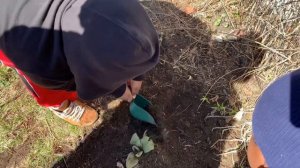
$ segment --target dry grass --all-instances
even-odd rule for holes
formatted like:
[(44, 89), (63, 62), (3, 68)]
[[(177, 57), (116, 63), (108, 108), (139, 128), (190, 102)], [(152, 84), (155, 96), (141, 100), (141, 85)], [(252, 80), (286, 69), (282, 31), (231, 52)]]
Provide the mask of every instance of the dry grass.
[[(177, 75), (190, 80), (201, 81), (205, 81), (205, 86), (201, 86), (205, 91), (202, 103), (199, 106), (199, 110), (206, 101), (220, 94), (214, 90), (224, 87), (228, 87), (228, 85), (222, 85), (223, 81), (228, 80), (236, 94), (234, 103), (227, 101), (232, 106), (236, 106), (236, 100), (240, 103), (237, 107), (242, 116), (241, 120), (234, 122), (231, 126), (216, 128), (213, 130), (222, 130), (225, 136), (213, 144), (212, 149), (219, 143), (225, 144), (219, 154), (222, 155), (222, 160), (228, 167), (228, 162), (232, 162), (235, 167), (245, 167), (247, 161), (245, 151), (252, 132), (251, 118), (257, 98), (268, 85), (282, 75), (299, 68), (300, 64), (300, 2), (291, 0), (246, 1), (242, 0), (203, 0), (205, 1), (194, 0), (184, 1), (165, 1), (170, 2), (184, 12), (187, 6), (195, 11), (189, 14), (192, 18), (182, 16), (172, 10), (168, 10), (152, 1), (156, 5), (156, 9), (146, 7), (154, 23), (161, 35), (162, 44), (164, 39), (170, 36), (182, 36), (176, 32), (181, 31), (188, 40), (182, 42), (190, 44), (181, 46), (185, 46), (180, 51), (179, 57), (173, 58), (162, 58), (162, 64), (167, 64), (172, 66), (177, 73)], [(260, 64), (250, 65), (251, 64), (236, 68), (229, 68), (230, 70), (224, 73), (215, 73), (216, 69), (210, 66), (212, 62), (200, 63), (206, 60), (204, 58), (208, 53), (217, 58), (224, 46), (220, 45), (214, 45), (214, 41), (219, 41), (224, 42), (233, 40), (240, 38), (247, 42), (241, 44), (245, 48), (239, 48), (250, 61), (255, 62), (257, 52), (253, 52), (253, 47), (260, 49), (263, 54)], [(207, 119), (214, 118), (220, 118), (231, 119), (233, 116), (228, 113), (224, 113), (221, 115), (209, 114)], [(247, 69), (243, 75), (237, 78), (227, 79), (234, 73)], [(239, 37), (239, 35), (232, 33), (237, 29), (241, 30), (244, 34), (251, 33), (250, 37), (245, 36)], [(245, 82), (238, 82), (252, 75), (250, 79)], [(216, 65), (221, 67), (224, 62), (220, 61)], [(175, 47), (180, 49), (181, 45), (179, 41)], [(228, 110), (236, 107), (225, 106)], [(195, 19), (199, 20), (205, 24), (197, 23)], [(239, 160), (233, 157), (235, 155), (239, 155)], [(220, 24), (215, 23), (221, 20)]]
[[(263, 90), (272, 82), (282, 75), (299, 68), (300, 66), (300, 16), (299, 12), (300, 8), (300, 1), (284, 0), (272, 0), (270, 1), (242, 1), (241, 6), (242, 17), (243, 23), (242, 27), (247, 31), (255, 32), (258, 36), (253, 42), (259, 45), (259, 46), (264, 52), (264, 56), (259, 66), (258, 66), (251, 72), (259, 82), (259, 86), (250, 82), (249, 84), (254, 88), (252, 91), (254, 93), (251, 98), (245, 96), (242, 87), (246, 87), (244, 83), (236, 87), (238, 93), (243, 106), (250, 114), (246, 114), (242, 122), (236, 122), (237, 128), (241, 134), (239, 143), (242, 148), (238, 147), (237, 153), (247, 147), (246, 145), (251, 135), (251, 117), (256, 101)], [(260, 87), (261, 92), (257, 91), (253, 91), (255, 87)], [(242, 167), (244, 164), (241, 160), (238, 166)]]
[(248, 30), (252, 30), (259, 33), (261, 38), (261, 42), (256, 42), (266, 51), (264, 59), (261, 65), (257, 68), (256, 72), (259, 76), (264, 82), (268, 83), (274, 80), (279, 76), (286, 73), (299, 68), (300, 62), (299, 60), (300, 56), (300, 16), (299, 12), (300, 8), (300, 1), (284, 0), (273, 0), (271, 1), (264, 1), (258, 2), (244, 3), (244, 6), (248, 6), (245, 15), (247, 15), (244, 22), (245, 26)]
[[(238, 153), (246, 149), (247, 145), (252, 133), (251, 116), (255, 106), (255, 103), (262, 91), (271, 83), (279, 77), (300, 67), (300, 13), (300, 1), (284, 0), (272, 0), (268, 1), (239, 1), (240, 6), (239, 11), (241, 15), (242, 24), (237, 28), (240, 28), (247, 32), (255, 32), (256, 36), (256, 39), (246, 39), (259, 45), (260, 48), (265, 52), (260, 64), (248, 73), (254, 75), (253, 79), (245, 83), (234, 85), (244, 110), (243, 120), (235, 122), (234, 129), (228, 127), (223, 129), (226, 130), (231, 129), (231, 132), (224, 141), (226, 141), (224, 150), (221, 155), (227, 155), (233, 153)], [(246, 157), (243, 153), (238, 163), (234, 163), (236, 167), (244, 167), (246, 164)], [(229, 141), (236, 141), (236, 148), (227, 148)], [(248, 91), (252, 92), (251, 97), (245, 95), (245, 87), (249, 87)], [(224, 157), (223, 160), (229, 160), (230, 157)], [(237, 139), (236, 135), (237, 131), (240, 134)], [(253, 82), (254, 80), (260, 82)]]

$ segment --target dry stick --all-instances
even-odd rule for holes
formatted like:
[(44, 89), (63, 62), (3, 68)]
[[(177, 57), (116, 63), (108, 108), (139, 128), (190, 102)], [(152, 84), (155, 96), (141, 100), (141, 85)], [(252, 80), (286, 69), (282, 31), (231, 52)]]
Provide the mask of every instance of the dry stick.
[(217, 129), (224, 129), (229, 128), (227, 129), (236, 128), (238, 127), (234, 126), (228, 126), (226, 127), (216, 127), (212, 128), (211, 132), (212, 130), (212, 132)]
[(176, 59), (174, 63), (172, 63), (164, 59), (161, 59), (161, 61), (162, 61), (169, 64), (173, 66), (173, 68), (177, 66), (182, 68), (187, 71), (188, 71), (185, 66), (191, 67), (190, 68), (196, 69), (194, 68), (197, 68), (189, 65), (185, 65), (177, 64), (181, 58), (182, 57), (189, 51), (189, 48), (191, 48), (191, 46), (199, 44), (198, 43), (198, 41), (196, 41), (194, 42), (189, 45), (187, 50), (182, 53), (179, 57), (177, 61)]
[(300, 1), (298, 0), (293, 1), (285, 2), (285, 3), (278, 6), (276, 7), (280, 7), (289, 5), (293, 3), (299, 3)]
[[(248, 134), (252, 132), (251, 128), (250, 130), (249, 127), (250, 129), (252, 124), (251, 121), (249, 125), (249, 122), (246, 122), (242, 124), (241, 130), (242, 130), (240, 136), (241, 137), (246, 141), (248, 140), (247, 137)], [(246, 127), (247, 125), (248, 127), (248, 129), (246, 129)], [(247, 130), (244, 132), (242, 132), (243, 130)]]
[(275, 50), (282, 51), (299, 51), (295, 53), (299, 53), (300, 49), (300, 48), (295, 48), (297, 49), (277, 49)]
[[(286, 62), (287, 61), (289, 60), (287, 59), (286, 59), (282, 60), (282, 61), (278, 63), (277, 62), (275, 66), (278, 66)], [(296, 51), (296, 53), (297, 53), (297, 52)]]
[(206, 115), (205, 120), (209, 118), (232, 118), (232, 116), (207, 116)]
[[(212, 85), (204, 96), (204, 97), (208, 97), (207, 96), (211, 90), (217, 83), (217, 82), (226, 76), (238, 70), (250, 68), (248, 67), (240, 67), (242, 68), (238, 68), (231, 71), (223, 75), (216, 80)], [(197, 111), (200, 109), (204, 101), (202, 101), (198, 107)]]
[(63, 160), (66, 167), (69, 168), (64, 157), (63, 156)]
[[(300, 17), (294, 17), (296, 18), (289, 19), (285, 21), (281, 22), (274, 26), (272, 26), (272, 24), (267, 21), (261, 18), (263, 17), (260, 17), (264, 15), (262, 15), (258, 18), (261, 22), (262, 21), (268, 24), (272, 27), (274, 27), (268, 31), (272, 31), (270, 30), (274, 29), (277, 27), (280, 26), (282, 27), (278, 27), (282, 29), (283, 24), (291, 22), (300, 18)], [(277, 29), (276, 30), (279, 34), (286, 35), (286, 33)], [(248, 13), (255, 17), (256, 16), (251, 13), (253, 12)], [(272, 15), (271, 13), (270, 15)]]
[(239, 166), (239, 167), (243, 167), (243, 164), (246, 164), (244, 163), (247, 155), (245, 155), (241, 158), (243, 159), (240, 159), (239, 163), (240, 161)]
[(273, 52), (274, 53), (275, 53), (284, 58), (288, 60), (292, 63), (291, 59), (286, 56), (278, 51), (261, 43), (256, 41), (253, 41), (256, 43), (260, 45), (266, 49), (268, 49), (268, 50)]
[(198, 30), (198, 28), (194, 28), (182, 27), (178, 27), (174, 28), (170, 28), (160, 29), (162, 31), (167, 31), (180, 30)]
[(56, 140), (58, 139), (54, 134), (51, 129), (49, 123), (47, 119), (45, 118), (46, 123), (48, 130), (50, 133), (50, 134), (52, 137), (53, 138)]
[(299, 17), (295, 17), (290, 19), (285, 20), (287, 21), (281, 22), (283, 23), (287, 23), (292, 22), (296, 20), (300, 19), (300, 15)]
[(226, 152), (219, 154), (220, 156), (224, 155), (238, 153), (236, 152), (240, 151), (235, 148), (231, 148), (233, 149), (234, 149), (234, 150)]
[[(174, 63), (172, 63), (164, 59), (159, 59), (163, 62), (171, 65), (172, 67), (172, 68), (176, 69), (174, 68), (181, 67), (183, 70), (188, 71), (185, 66), (187, 66), (193, 68), (195, 68), (188, 65), (182, 66), (184, 65), (177, 64), (179, 65), (174, 65)], [(178, 67), (176, 67), (176, 66), (177, 66)]]
[(228, 12), (227, 11), (226, 6), (225, 8), (225, 4), (223, 0), (221, 0), (223, 8), (224, 9), (226, 13), (233, 28), (237, 28), (236, 27), (233, 23), (231, 17), (230, 17)]
[(220, 139), (218, 140), (212, 145), (211, 146), (212, 149), (217, 143), (222, 142), (242, 142), (242, 140), (238, 139)]
[[(208, 3), (204, 3), (206, 4), (203, 8), (202, 6), (201, 12), (209, 6), (212, 4), (210, 3), (214, 0), (210, 0)], [(207, 12), (207, 11), (206, 10), (206, 12)]]
[[(254, 13), (255, 8), (256, 10), (255, 5), (256, 7), (256, 2), (254, 2), (254, 4), (249, 5), (249, 8), (251, 7), (251, 9), (250, 10), (248, 9), (245, 10), (248, 11), (249, 10), (250, 15), (251, 14)], [(252, 23), (252, 20), (255, 18), (253, 17), (248, 17), (248, 19), (246, 23)]]
[[(282, 25), (286, 23), (293, 22), (295, 20), (299, 19), (300, 17), (296, 17), (296, 18), (291, 19), (281, 22), (274, 26), (274, 28), (278, 26), (282, 26), (278, 28), (281, 28), (283, 30), (281, 31), (278, 30), (282, 35), (287, 36), (289, 36), (289, 34), (287, 35), (285, 34), (287, 33), (283, 32), (285, 30), (283, 26), (285, 25)], [(296, 27), (297, 28), (299, 28), (300, 25)]]
[(279, 30), (276, 28), (281, 24), (274, 25), (271, 23), (263, 19), (259, 18), (258, 19), (259, 21), (265, 23), (272, 28), (269, 28), (271, 29), (265, 30), (269, 27), (264, 27), (264, 31), (261, 32), (265, 32), (260, 36), (265, 36), (265, 33), (271, 33), (272, 30), (275, 30), (277, 33), (282, 35), (283, 33)]
[(236, 165), (235, 164), (234, 158), (234, 154), (231, 155), (232, 166)]
[(195, 43), (196, 42), (193, 43), (187, 47), (187, 49), (179, 56), (177, 60), (174, 60), (174, 65), (178, 65), (177, 64), (185, 54), (189, 51), (190, 51), (191, 46)]
[(280, 24), (273, 26), (273, 24), (268, 21), (263, 19), (260, 15), (260, 17), (258, 17), (258, 19), (257, 16), (251, 13), (248, 13), (254, 18), (256, 18), (259, 20), (258, 21), (265, 23), (273, 29), (270, 30), (274, 29), (280, 34), (282, 34), (282, 32), (280, 32), (277, 28), (276, 30), (277, 25), (278, 27), (279, 25)]
[(241, 150), (245, 149), (247, 147), (247, 143), (248, 143), (250, 139), (249, 136), (250, 138), (252, 131), (251, 126), (252, 125), (248, 124), (249, 127), (247, 129), (245, 128), (247, 124), (247, 121), (246, 123), (242, 125), (241, 132), (240, 130), (241, 135), (240, 135), (242, 142), (240, 145), (241, 148), (239, 149)]
[(240, 130), (240, 128), (229, 128), (227, 129), (223, 129), (221, 135), (223, 136), (226, 130), (227, 131), (236, 130)]
[[(240, 133), (241, 131), (241, 135), (242, 139), (222, 139), (215, 142), (211, 147), (215, 146), (217, 143), (221, 141), (222, 142), (240, 142), (242, 143), (237, 146), (239, 147), (228, 149), (227, 152), (225, 152), (218, 155), (224, 155), (236, 153), (244, 149), (245, 149), (247, 143), (245, 143), (249, 140), (246, 138), (245, 138), (250, 132), (251, 134), (251, 130), (248, 128), (245, 133), (244, 135), (242, 130), (245, 130), (246, 124), (250, 125), (248, 123), (244, 123), (242, 127)], [(241, 147), (242, 145), (242, 149)]]
[(221, 137), (223, 137), (225, 132), (228, 131), (229, 131), (229, 134), (231, 130), (240, 130), (240, 128), (226, 128), (228, 129), (224, 128), (221, 132)]
[(289, 36), (293, 34), (297, 31), (298, 31), (299, 27), (300, 29), (300, 23), (292, 32), (287, 35)]
[(167, 119), (167, 120), (172, 117), (175, 116), (177, 116), (181, 114), (187, 110), (192, 104), (191, 104), (189, 105), (185, 108), (185, 109), (180, 112), (176, 114), (176, 112), (171, 114)]

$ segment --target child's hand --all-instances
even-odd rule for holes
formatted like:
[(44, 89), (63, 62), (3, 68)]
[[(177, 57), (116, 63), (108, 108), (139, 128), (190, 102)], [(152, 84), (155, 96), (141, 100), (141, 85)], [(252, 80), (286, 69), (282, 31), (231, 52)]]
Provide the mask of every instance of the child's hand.
[(137, 94), (138, 94), (140, 90), (142, 85), (142, 81), (139, 81), (132, 80), (128, 81), (128, 83), (129, 87), (130, 85), (131, 91), (133, 98), (135, 98)]
[(131, 91), (127, 85), (126, 88), (126, 89), (124, 93), (119, 99), (129, 102), (131, 102), (134, 98)]

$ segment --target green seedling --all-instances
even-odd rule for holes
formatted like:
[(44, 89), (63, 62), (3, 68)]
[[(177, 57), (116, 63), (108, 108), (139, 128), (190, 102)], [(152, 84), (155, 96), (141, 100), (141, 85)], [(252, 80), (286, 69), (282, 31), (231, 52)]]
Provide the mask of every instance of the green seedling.
[(132, 146), (132, 152), (129, 153), (126, 160), (126, 168), (133, 168), (138, 165), (139, 160), (144, 153), (148, 153), (153, 150), (154, 150), (154, 142), (149, 138), (151, 137), (147, 136), (146, 131), (143, 135), (143, 137), (141, 138), (136, 134), (138, 133), (133, 134), (131, 140), (130, 139), (130, 143)]
[(221, 103), (221, 105), (218, 101), (217, 104), (213, 107), (211, 108), (217, 111), (222, 113), (223, 114), (227, 113), (226, 112), (226, 108), (224, 104), (225, 103)]
[(240, 13), (238, 12), (234, 12), (233, 15), (234, 17), (239, 18), (241, 17)]
[(219, 17), (215, 20), (214, 25), (216, 26), (220, 26), (223, 20), (223, 17)]
[(231, 110), (230, 108), (229, 115), (232, 116), (236, 115), (239, 111), (240, 110), (236, 107), (233, 107)]
[(202, 104), (204, 102), (205, 102), (209, 104), (210, 104), (210, 103), (209, 99), (205, 96), (204, 95), (201, 99)]

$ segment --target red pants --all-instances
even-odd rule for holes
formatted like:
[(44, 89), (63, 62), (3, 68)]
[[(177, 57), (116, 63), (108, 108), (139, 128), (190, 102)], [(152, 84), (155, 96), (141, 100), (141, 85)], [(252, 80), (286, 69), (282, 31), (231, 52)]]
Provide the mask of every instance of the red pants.
[(26, 84), (27, 88), (38, 103), (42, 106), (48, 107), (53, 106), (59, 106), (63, 101), (68, 99), (69, 100), (73, 101), (77, 99), (77, 93), (76, 91), (70, 92), (62, 90), (52, 90), (44, 88), (41, 87), (35, 84), (20, 70), (15, 67), (14, 63), (10, 61), (8, 57), (0, 50), (0, 59), (4, 65), (14, 68), (19, 74), (24, 83)]

